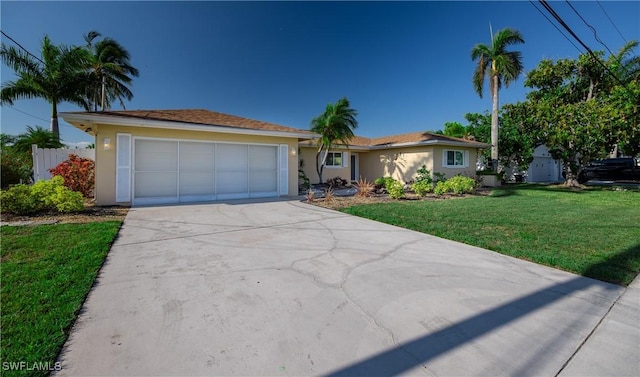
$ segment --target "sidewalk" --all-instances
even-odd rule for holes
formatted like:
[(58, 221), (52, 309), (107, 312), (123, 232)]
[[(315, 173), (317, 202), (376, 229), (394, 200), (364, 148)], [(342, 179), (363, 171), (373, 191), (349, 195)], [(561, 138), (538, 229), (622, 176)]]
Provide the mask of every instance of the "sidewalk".
[(560, 372), (558, 376), (640, 376), (640, 274), (628, 287), (583, 345), (568, 362), (564, 369)]

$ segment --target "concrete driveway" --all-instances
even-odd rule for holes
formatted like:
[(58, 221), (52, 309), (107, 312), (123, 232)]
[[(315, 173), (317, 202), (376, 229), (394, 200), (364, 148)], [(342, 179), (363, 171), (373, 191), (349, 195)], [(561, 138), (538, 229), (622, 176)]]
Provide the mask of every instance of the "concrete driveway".
[(62, 371), (57, 375), (383, 375), (410, 374), (415, 375), (554, 376), (571, 364), (571, 359), (623, 292), (622, 288), (470, 246), (293, 201), (276, 200), (139, 208), (132, 208), (61, 355)]

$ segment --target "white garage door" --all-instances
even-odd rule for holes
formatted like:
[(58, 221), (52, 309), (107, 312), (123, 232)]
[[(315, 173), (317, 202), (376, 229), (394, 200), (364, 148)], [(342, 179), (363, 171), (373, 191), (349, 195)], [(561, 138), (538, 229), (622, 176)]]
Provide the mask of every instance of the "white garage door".
[(133, 204), (150, 204), (203, 201), (260, 197), (278, 197), (279, 174), (286, 174), (287, 170), (279, 169), (278, 145), (241, 144), (147, 139), (135, 139), (134, 144), (133, 179)]

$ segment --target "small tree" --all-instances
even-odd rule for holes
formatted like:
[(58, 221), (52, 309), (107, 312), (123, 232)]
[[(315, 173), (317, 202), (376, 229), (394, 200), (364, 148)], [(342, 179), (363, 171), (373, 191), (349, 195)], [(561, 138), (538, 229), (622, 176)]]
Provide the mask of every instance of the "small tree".
[(321, 135), (318, 141), (318, 150), (316, 154), (316, 168), (319, 179), (319, 184), (323, 182), (322, 175), (327, 159), (328, 153), (336, 141), (346, 144), (354, 137), (354, 130), (358, 125), (356, 118), (357, 114), (356, 110), (351, 108), (347, 98), (343, 97), (334, 104), (327, 104), (325, 111), (311, 121), (311, 131)]

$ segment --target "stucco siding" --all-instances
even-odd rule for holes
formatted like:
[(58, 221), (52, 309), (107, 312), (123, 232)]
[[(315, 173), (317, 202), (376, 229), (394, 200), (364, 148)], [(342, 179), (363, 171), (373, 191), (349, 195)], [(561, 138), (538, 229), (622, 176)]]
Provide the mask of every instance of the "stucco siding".
[[(434, 161), (433, 159), (434, 168), (432, 171), (444, 173), (447, 179), (459, 174), (469, 177), (475, 177), (476, 173), (477, 149), (471, 148), (448, 146), (434, 146)], [(468, 159), (466, 166), (453, 168), (443, 166), (444, 156), (444, 152), (448, 150), (458, 151), (463, 151), (468, 153), (467, 157)]]
[[(303, 162), (303, 169), (302, 169), (312, 184), (320, 183), (316, 167), (316, 157), (317, 149), (314, 147), (300, 147), (300, 153), (299, 157)], [(342, 150), (333, 150), (330, 152), (347, 152), (347, 158), (344, 167), (339, 167), (325, 166), (323, 172), (323, 181), (325, 182), (329, 179), (336, 177), (339, 177), (343, 179), (350, 180), (351, 175), (350, 164), (350, 151)]]
[[(287, 144), (289, 151), (297, 147), (298, 141), (294, 138), (277, 137), (234, 134), (164, 129), (143, 127), (117, 126), (100, 124), (93, 129), (97, 129), (96, 140), (96, 205), (127, 205), (131, 203), (115, 203), (116, 167), (116, 137), (117, 133), (130, 134), (134, 138), (139, 137), (180, 140), (265, 144), (280, 145)], [(288, 196), (298, 196), (297, 169), (298, 157), (289, 152), (288, 169)], [(111, 148), (105, 151), (103, 145), (105, 139), (110, 139)]]
[(421, 147), (397, 148), (382, 150), (375, 150), (364, 153), (360, 153), (360, 175), (370, 181), (383, 176), (390, 176), (402, 182), (408, 182), (415, 178), (418, 169), (424, 165), (431, 171), (433, 171), (433, 147), (429, 146), (423, 146)]

